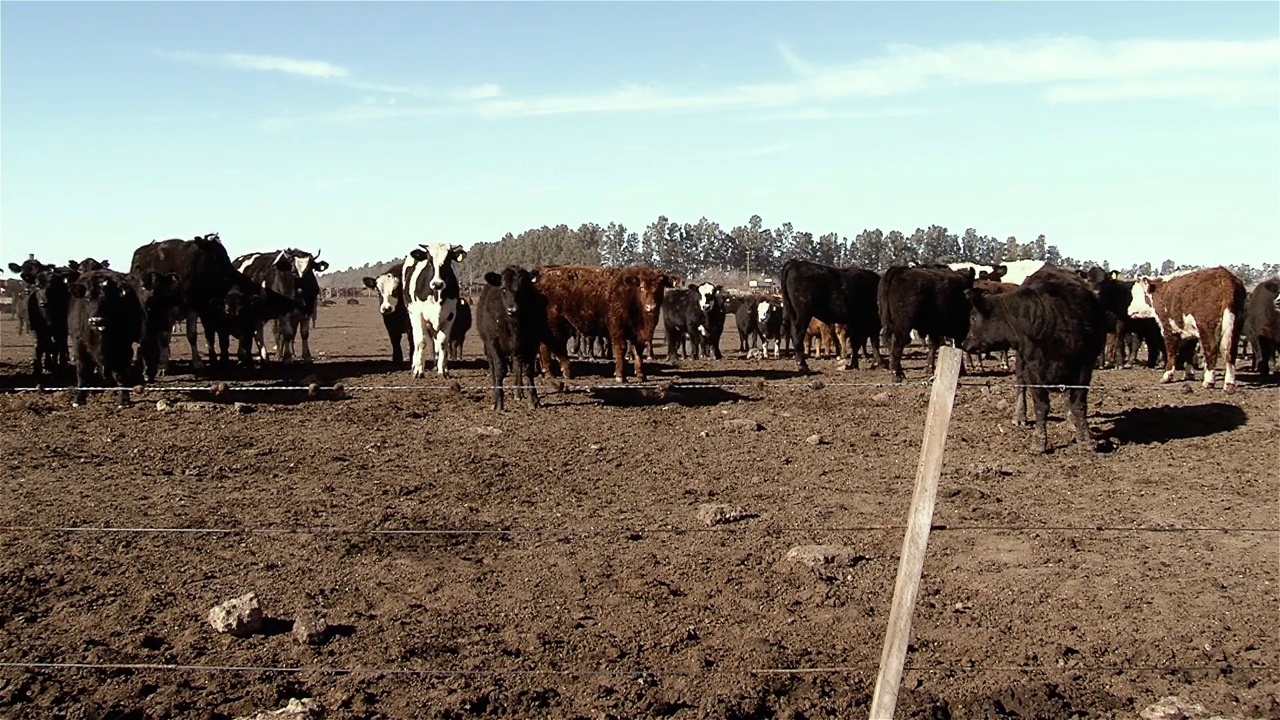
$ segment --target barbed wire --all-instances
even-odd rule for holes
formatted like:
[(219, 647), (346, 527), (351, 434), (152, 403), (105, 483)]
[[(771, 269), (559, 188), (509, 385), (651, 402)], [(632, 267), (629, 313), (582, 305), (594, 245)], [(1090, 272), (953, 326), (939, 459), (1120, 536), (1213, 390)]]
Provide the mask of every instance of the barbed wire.
[[(159, 663), (112, 663), (36, 661), (0, 661), (0, 668), (28, 670), (113, 670), (230, 673), (264, 673), (345, 675), (350, 674), (451, 677), (483, 677), (596, 676), (642, 678), (646, 676), (680, 676), (687, 677), (741, 675), (799, 675), (873, 673), (879, 669), (877, 664), (785, 668), (777, 667), (726, 669), (637, 668), (633, 669), (511, 669), (477, 670), (392, 667), (278, 666)], [(1061, 665), (980, 665), (968, 664), (906, 665), (903, 670), (911, 672), (1020, 672), (1156, 672), (1165, 673), (1202, 671), (1219, 672), (1269, 672), (1277, 669), (1276, 665), (1257, 665), (1239, 666), (1228, 663), (1212, 665), (1080, 665), (1069, 663)]]
[[(341, 392), (492, 391), (499, 388), (493, 385), (429, 384), (411, 385), (349, 385), (344, 383), (295, 385), (231, 384), (224, 382), (217, 382), (207, 385), (91, 386), (57, 386), (51, 387), (25, 386), (6, 388), (3, 392), (18, 393), (61, 393), (71, 391), (100, 392), (115, 392), (125, 390), (139, 394), (176, 392), (183, 393), (207, 392), (213, 394), (236, 392)], [(913, 380), (898, 382), (863, 382), (829, 381), (818, 378), (785, 382), (762, 380), (717, 383), (675, 380), (617, 383), (577, 384), (554, 377), (535, 386), (540, 392), (591, 392), (603, 390), (643, 390), (668, 392), (690, 389), (750, 389), (789, 388), (813, 390), (825, 387), (849, 387), (883, 389), (910, 389), (931, 387), (933, 379)], [(1070, 384), (1026, 384), (960, 380), (957, 387), (997, 390), (1046, 389), (1061, 391), (1076, 389), (1116, 391), (1157, 390), (1187, 393), (1187, 383), (1117, 384), (1074, 385)], [(1232, 391), (1280, 390), (1276, 385), (1236, 384)], [(529, 385), (506, 384), (500, 387), (505, 390), (530, 389)]]
[[(0, 526), (0, 533), (19, 534), (63, 533), (68, 534), (99, 534), (274, 535), (358, 535), (381, 536), (566, 536), (724, 534), (756, 532), (765, 534), (804, 533), (882, 532), (906, 530), (905, 524), (827, 526), (763, 526), (741, 523), (734, 525), (682, 528), (667, 527), (571, 528), (446, 528), (368, 529), (333, 526), (223, 527), (52, 526), (30, 525)], [(1073, 532), (1216, 533), (1280, 534), (1280, 528), (1253, 527), (1193, 526), (1058, 525), (953, 525), (935, 522), (930, 532)]]

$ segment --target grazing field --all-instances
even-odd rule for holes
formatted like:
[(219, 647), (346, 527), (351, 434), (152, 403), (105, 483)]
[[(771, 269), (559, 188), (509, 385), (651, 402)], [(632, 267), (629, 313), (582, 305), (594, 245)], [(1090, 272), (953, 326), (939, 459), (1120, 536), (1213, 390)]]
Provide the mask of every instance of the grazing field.
[[(543, 381), (545, 407), (533, 412), (511, 394), (504, 414), (488, 410), (488, 372), (473, 332), (455, 374), (461, 390), (305, 392), (145, 393), (121, 411), (106, 394), (72, 409), (69, 393), (1, 394), (3, 470), (0, 494), (0, 681), (0, 716), (7, 718), (233, 718), (314, 696), (333, 718), (865, 718), (878, 665), (929, 391), (921, 383), (884, 387), (840, 383), (890, 383), (888, 370), (835, 371), (832, 360), (814, 362), (815, 376), (796, 377), (792, 360), (741, 360), (730, 317), (723, 361), (656, 363), (655, 379), (677, 383), (663, 390), (617, 389), (606, 362), (577, 362), (585, 376), (560, 393)], [(1008, 424), (1013, 380), (1006, 374), (962, 378), (949, 436), (937, 508), (898, 709), (900, 718), (1130, 718), (1165, 695), (1182, 695), (1213, 712), (1242, 717), (1280, 717), (1278, 391), (1242, 373), (1243, 388), (1230, 395), (1189, 383), (1161, 387), (1158, 369), (1096, 372), (1088, 419), (1106, 451), (1095, 455), (1072, 449), (1060, 397), (1054, 396), (1050, 456), (1028, 455), (1029, 434)], [(375, 306), (323, 307), (312, 341), (316, 364), (235, 376), (280, 384), (447, 386), (394, 368)], [(211, 605), (253, 590), (269, 620), (261, 633), (243, 639), (215, 633), (204, 618)], [(0, 329), (0, 389), (28, 385), (30, 342), (6, 316)], [(815, 569), (784, 559), (792, 546), (817, 544), (849, 547), (849, 563)], [(320, 611), (334, 627), (323, 646), (304, 646), (287, 629), (303, 610)], [(737, 506), (749, 517), (708, 526), (697, 511), (711, 503)], [(74, 527), (227, 529), (225, 533), (67, 531)], [(220, 403), (157, 411), (159, 397)], [(915, 348), (906, 365), (908, 381), (922, 380), (923, 355)], [(40, 668), (33, 663), (88, 663), (108, 668)], [(164, 383), (191, 384), (184, 362)], [(754, 420), (761, 429), (733, 431), (725, 420)], [(186, 338), (174, 338), (174, 360), (187, 359)], [(434, 534), (390, 534), (387, 530), (451, 530)], [(241, 414), (229, 402), (251, 402), (257, 411)], [(124, 668), (127, 663), (198, 667)]]

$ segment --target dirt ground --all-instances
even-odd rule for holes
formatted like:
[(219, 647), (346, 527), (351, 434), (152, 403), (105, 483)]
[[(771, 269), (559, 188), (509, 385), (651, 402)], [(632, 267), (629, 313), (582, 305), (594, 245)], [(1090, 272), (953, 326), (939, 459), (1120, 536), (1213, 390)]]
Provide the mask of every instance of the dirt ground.
[[(7, 718), (233, 718), (314, 696), (333, 718), (866, 718), (876, 675), (922, 434), (928, 387), (839, 384), (890, 382), (888, 370), (835, 371), (832, 361), (813, 363), (818, 375), (798, 378), (787, 359), (654, 363), (655, 378), (676, 383), (666, 391), (611, 390), (611, 365), (579, 361), (584, 377), (560, 393), (543, 383), (545, 407), (533, 412), (512, 395), (503, 414), (488, 408), (488, 371), (473, 333), (454, 373), (461, 390), (393, 368), (375, 306), (323, 308), (313, 340), (317, 363), (256, 372), (259, 383), (438, 386), (414, 391), (285, 392), (145, 393), (123, 411), (105, 394), (73, 409), (69, 393), (1, 393), (3, 473), (0, 490), (0, 716)], [(1244, 373), (1242, 391), (1229, 395), (1194, 384), (1158, 385), (1158, 370), (1099, 371), (1090, 398), (1090, 425), (1109, 451), (1093, 455), (1067, 447), (1071, 434), (1056, 396), (1047, 457), (1027, 454), (1029, 434), (1008, 424), (1011, 379), (1006, 373), (966, 377), (958, 395), (898, 709), (902, 718), (1130, 718), (1163, 696), (1176, 695), (1237, 718), (1280, 717), (1278, 390)], [(204, 618), (211, 605), (253, 590), (269, 619), (261, 633), (243, 639), (215, 633)], [(30, 342), (6, 315), (0, 326), (0, 389), (28, 385)], [(790, 547), (815, 544), (848, 547), (850, 563), (816, 569), (784, 560)], [(287, 631), (304, 609), (324, 613), (334, 630), (323, 646), (304, 646)], [(696, 513), (707, 502), (738, 506), (750, 517), (709, 527)], [(224, 533), (68, 531), (86, 527), (226, 529)], [(219, 403), (159, 412), (159, 397)], [(163, 386), (196, 382), (182, 364)], [(919, 352), (907, 364), (909, 381), (924, 377)], [(753, 419), (761, 429), (732, 432), (730, 419)], [(106, 664), (114, 668), (34, 667), (38, 663)], [(257, 409), (241, 415), (229, 403), (242, 399)], [(185, 339), (175, 338), (174, 359), (186, 359)], [(730, 327), (721, 347), (739, 347)], [(127, 669), (128, 664), (196, 666)]]

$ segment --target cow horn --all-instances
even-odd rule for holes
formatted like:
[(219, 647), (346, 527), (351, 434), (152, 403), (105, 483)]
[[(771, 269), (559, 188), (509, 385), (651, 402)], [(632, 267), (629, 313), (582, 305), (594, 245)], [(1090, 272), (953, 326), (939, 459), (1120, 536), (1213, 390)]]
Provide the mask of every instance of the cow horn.
[(317, 250), (317, 251), (312, 257), (313, 260), (318, 260), (322, 251), (321, 250)]

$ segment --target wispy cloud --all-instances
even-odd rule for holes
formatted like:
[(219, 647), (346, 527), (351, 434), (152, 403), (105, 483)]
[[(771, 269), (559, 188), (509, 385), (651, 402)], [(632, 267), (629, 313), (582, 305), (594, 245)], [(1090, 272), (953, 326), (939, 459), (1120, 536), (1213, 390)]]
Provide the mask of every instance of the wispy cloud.
[(888, 98), (935, 98), (940, 91), (986, 86), (1018, 87), (1030, 90), (1044, 103), (1073, 103), (1179, 99), (1230, 105), (1271, 105), (1280, 102), (1280, 40), (1164, 40), (1142, 39), (1103, 41), (1066, 35), (1007, 42), (972, 42), (933, 47), (889, 43), (879, 54), (845, 63), (819, 63), (801, 57), (781, 42), (776, 47), (785, 70), (779, 80), (700, 89), (658, 84), (634, 84), (586, 93), (513, 94), (493, 83), (450, 89), (374, 82), (354, 77), (346, 68), (326, 62), (257, 55), (166, 53), (166, 57), (233, 68), (275, 71), (314, 78), (374, 95), (406, 98), (417, 102), (398, 104), (388, 101), (361, 102), (316, 115), (269, 118), (262, 126), (276, 130), (308, 123), (364, 123), (456, 114), (493, 118), (513, 118), (581, 114), (733, 111), (800, 120), (919, 115), (934, 111), (907, 107), (881, 108), (876, 104)]
[(246, 70), (270, 71), (314, 78), (347, 78), (350, 74), (348, 69), (325, 61), (313, 60), (305, 60), (280, 56), (230, 53), (226, 54), (209, 54), (186, 52), (157, 51), (158, 55), (167, 59), (200, 64), (210, 66)]

